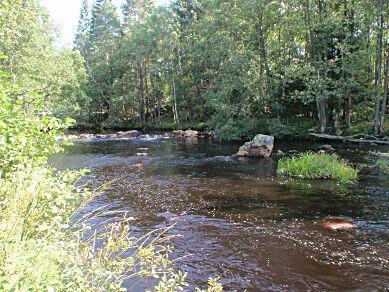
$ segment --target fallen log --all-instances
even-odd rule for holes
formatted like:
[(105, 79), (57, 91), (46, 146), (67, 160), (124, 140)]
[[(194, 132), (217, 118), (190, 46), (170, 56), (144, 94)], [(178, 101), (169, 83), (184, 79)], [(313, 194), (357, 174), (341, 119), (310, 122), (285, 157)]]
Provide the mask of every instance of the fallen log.
[[(310, 133), (309, 135), (313, 136), (320, 139), (331, 140), (339, 141), (344, 142), (363, 143), (367, 143), (371, 144), (372, 143), (380, 145), (389, 145), (389, 141), (383, 140), (378, 139), (378, 138), (372, 136), (364, 135), (344, 136), (337, 136), (333, 135), (323, 134)], [(362, 136), (367, 138), (357, 138), (358, 136), (360, 137)], [(371, 139), (366, 139), (369, 138)]]

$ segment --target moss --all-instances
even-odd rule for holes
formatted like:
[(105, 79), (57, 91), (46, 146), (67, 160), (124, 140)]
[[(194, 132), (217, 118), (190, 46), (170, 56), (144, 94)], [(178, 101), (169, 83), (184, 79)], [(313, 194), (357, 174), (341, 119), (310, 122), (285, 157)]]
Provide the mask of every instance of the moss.
[(298, 156), (287, 158), (283, 158), (278, 162), (277, 174), (293, 176), (310, 179), (335, 179), (347, 183), (351, 182), (357, 179), (358, 174), (358, 170), (349, 165), (348, 163), (340, 159), (336, 154), (316, 153), (309, 152)]

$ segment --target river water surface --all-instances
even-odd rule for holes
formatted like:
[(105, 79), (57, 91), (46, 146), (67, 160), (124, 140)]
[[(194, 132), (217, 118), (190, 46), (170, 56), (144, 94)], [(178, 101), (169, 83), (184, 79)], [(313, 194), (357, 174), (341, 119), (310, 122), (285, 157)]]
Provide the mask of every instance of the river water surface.
[[(159, 136), (150, 136), (145, 138), (79, 141), (68, 147), (65, 153), (52, 158), (52, 163), (60, 169), (90, 168), (91, 173), (87, 178), (94, 187), (113, 180), (104, 191), (89, 204), (84, 213), (99, 208), (106, 210), (105, 214), (88, 223), (97, 228), (125, 212), (136, 219), (131, 224), (135, 234), (175, 224), (170, 233), (183, 235), (173, 239), (175, 265), (188, 273), (188, 280), (191, 286), (205, 287), (209, 277), (220, 276), (225, 290), (273, 291), (290, 290), (342, 290), (353, 289), (370, 290), (374, 289), (383, 290), (389, 289), (388, 257), (389, 221), (389, 177), (377, 174), (371, 168), (377, 158), (377, 154), (388, 153), (389, 147), (333, 144), (340, 156), (355, 164), (369, 166), (362, 169), (359, 181), (351, 185), (343, 185), (333, 181), (306, 180), (285, 178), (276, 175), (277, 158), (259, 159), (234, 159), (229, 156), (238, 150), (239, 145), (214, 143), (207, 140), (184, 140), (164, 139)], [(340, 219), (354, 222), (359, 227), (346, 231), (334, 231), (323, 228), (321, 222), (331, 219)], [(293, 150), (297, 151), (314, 150), (320, 144), (295, 142), (276, 142), (276, 148), (286, 152)], [(128, 284), (128, 291), (141, 291), (147, 288), (152, 288), (155, 282)], [(149, 156), (136, 156), (146, 152)]]

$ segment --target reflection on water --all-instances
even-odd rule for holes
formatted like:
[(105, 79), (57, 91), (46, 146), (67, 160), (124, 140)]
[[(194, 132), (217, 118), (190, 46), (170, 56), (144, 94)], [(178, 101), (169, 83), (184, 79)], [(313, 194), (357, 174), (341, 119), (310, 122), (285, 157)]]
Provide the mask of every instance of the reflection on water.
[[(175, 228), (170, 232), (184, 235), (173, 240), (175, 248), (174, 258), (187, 256), (176, 262), (177, 266), (189, 273), (189, 282), (203, 288), (209, 277), (220, 276), (225, 289), (273, 290), (342, 289), (376, 289), (383, 290), (388, 288), (388, 228), (389, 182), (388, 177), (376, 175), (368, 169), (362, 171), (362, 176), (356, 184), (346, 186), (333, 181), (306, 181), (275, 176), (276, 158), (262, 159), (235, 159), (228, 156), (237, 151), (239, 144), (216, 144), (202, 140), (166, 140), (151, 136), (142, 139), (78, 142), (68, 148), (66, 153), (52, 158), (52, 163), (60, 169), (90, 168), (92, 172), (87, 178), (94, 187), (115, 179), (83, 212), (87, 212), (102, 207), (106, 212), (88, 223), (96, 227), (120, 216), (125, 212), (136, 218), (131, 224), (135, 232), (145, 232), (160, 227), (175, 224)], [(374, 161), (374, 151), (388, 152), (388, 148), (368, 146), (338, 144), (334, 145), (339, 155), (353, 163), (372, 165)], [(357, 229), (346, 231), (331, 231), (322, 227), (322, 220), (337, 218), (352, 221), (358, 225)], [(279, 143), (276, 148), (286, 152), (293, 150), (302, 151), (316, 148), (318, 144), (296, 143)], [(139, 283), (135, 286), (129, 286), (129, 290), (141, 290), (152, 283)], [(149, 156), (136, 156), (141, 151)]]

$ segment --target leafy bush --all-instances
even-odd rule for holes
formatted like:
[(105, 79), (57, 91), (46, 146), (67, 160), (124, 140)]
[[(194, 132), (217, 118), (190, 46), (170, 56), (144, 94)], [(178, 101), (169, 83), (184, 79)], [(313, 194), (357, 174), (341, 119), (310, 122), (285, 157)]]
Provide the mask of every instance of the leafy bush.
[(360, 122), (362, 123), (352, 124), (352, 125), (348, 131), (347, 135), (365, 134), (373, 134), (374, 132), (373, 127), (373, 123), (371, 122)]
[(314, 179), (321, 178), (325, 178), (336, 179), (346, 183), (356, 180), (358, 175), (358, 170), (354, 168), (344, 161), (339, 158), (336, 154), (314, 153), (309, 152), (301, 155), (289, 158), (281, 158), (278, 164), (277, 173), (283, 175), (297, 176), (297, 177)]
[(266, 120), (266, 124), (270, 134), (278, 138), (282, 138), (288, 136), (290, 136), (294, 130), (294, 128), (288, 125), (283, 123), (277, 118), (274, 118)]
[(39, 96), (34, 92), (30, 92), (8, 81), (9, 75), (0, 71), (0, 102), (0, 159), (1, 165), (0, 172), (0, 176), (19, 167), (32, 163), (41, 165), (45, 163), (48, 156), (61, 150), (55, 137), (60, 134), (62, 129), (74, 122), (70, 119), (63, 121), (54, 117), (48, 116), (39, 117), (39, 112), (44, 109), (41, 104)]

